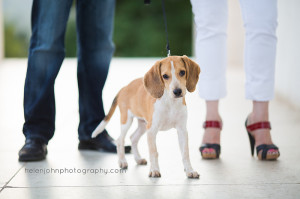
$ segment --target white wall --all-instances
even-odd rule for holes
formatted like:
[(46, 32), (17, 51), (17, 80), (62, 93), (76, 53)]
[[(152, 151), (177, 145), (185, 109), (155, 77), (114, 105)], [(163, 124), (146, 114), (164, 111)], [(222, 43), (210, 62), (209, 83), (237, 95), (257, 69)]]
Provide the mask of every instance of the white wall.
[(283, 98), (297, 108), (300, 109), (300, 11), (299, 13), (300, 5), (300, 0), (278, 0), (278, 11), (279, 15), (278, 24), (278, 41), (276, 71), (276, 84), (275, 88), (279, 96)]

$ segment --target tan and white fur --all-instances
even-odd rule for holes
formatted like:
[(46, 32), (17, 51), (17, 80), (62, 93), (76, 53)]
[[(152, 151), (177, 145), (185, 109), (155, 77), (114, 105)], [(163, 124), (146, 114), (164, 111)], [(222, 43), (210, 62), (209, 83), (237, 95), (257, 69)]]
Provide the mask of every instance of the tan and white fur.
[(119, 159), (119, 164), (121, 168), (125, 169), (128, 165), (125, 158), (124, 145), (125, 136), (132, 123), (134, 117), (138, 119), (138, 127), (134, 133), (130, 137), (132, 144), (132, 152), (137, 164), (147, 164), (147, 161), (140, 156), (137, 146), (140, 138), (147, 131), (147, 139), (149, 148), (150, 160), (150, 170), (149, 177), (161, 177), (158, 161), (158, 154), (156, 144), (156, 136), (159, 131), (165, 131), (176, 127), (184, 167), (186, 174), (189, 178), (199, 178), (199, 174), (192, 168), (189, 157), (188, 134), (186, 126), (187, 122), (187, 111), (185, 99), (186, 90), (190, 92), (194, 91), (199, 77), (200, 69), (198, 65), (186, 56), (171, 56), (156, 62), (154, 66), (145, 74), (144, 78), (140, 78), (133, 81), (128, 85), (120, 90), (118, 94), (115, 98), (108, 114), (93, 132), (91, 137), (95, 137), (102, 132), (109, 121), (117, 106), (119, 106), (121, 117), (121, 134), (117, 141), (117, 151)]

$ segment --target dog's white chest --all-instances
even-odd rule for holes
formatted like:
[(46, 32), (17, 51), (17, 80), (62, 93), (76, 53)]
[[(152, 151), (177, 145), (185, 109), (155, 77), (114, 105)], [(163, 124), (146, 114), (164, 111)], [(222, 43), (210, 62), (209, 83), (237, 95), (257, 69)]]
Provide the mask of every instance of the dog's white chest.
[(158, 129), (159, 131), (163, 131), (168, 130), (172, 128), (174, 128), (180, 125), (185, 125), (187, 117), (187, 111), (186, 107), (183, 103), (182, 98), (174, 99), (169, 99), (166, 95), (164, 98), (164, 95), (161, 99), (157, 100), (155, 104), (154, 105), (154, 112), (152, 121), (152, 125)]

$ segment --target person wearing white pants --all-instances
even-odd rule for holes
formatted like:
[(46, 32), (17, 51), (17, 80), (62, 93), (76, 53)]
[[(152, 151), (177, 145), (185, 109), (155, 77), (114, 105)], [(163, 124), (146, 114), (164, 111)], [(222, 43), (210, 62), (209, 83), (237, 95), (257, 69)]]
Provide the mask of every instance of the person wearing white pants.
[[(246, 122), (246, 127), (250, 141), (252, 156), (254, 152), (254, 146), (256, 146), (257, 155), (260, 160), (273, 160), (278, 158), (280, 154), (278, 147), (273, 144), (270, 133), (271, 126), (269, 122), (268, 103), (274, 96), (274, 83), (275, 63), (277, 36), (276, 38), (277, 18), (277, 0), (240, 0), (243, 19), (246, 34), (245, 41), (244, 64), (246, 75), (245, 92), (246, 90), (246, 99), (253, 100), (253, 110), (249, 115)], [(206, 100), (206, 105), (207, 109), (206, 116), (206, 120), (204, 124), (205, 132), (200, 149), (202, 157), (206, 159), (211, 158), (218, 158), (220, 153), (220, 132), (222, 128), (222, 121), (218, 109), (218, 104), (220, 99), (226, 97), (226, 48), (228, 11), (227, 0), (191, 0), (192, 7), (197, 34), (196, 39), (196, 55), (198, 64), (201, 66), (202, 72), (198, 84), (198, 89), (200, 97)]]

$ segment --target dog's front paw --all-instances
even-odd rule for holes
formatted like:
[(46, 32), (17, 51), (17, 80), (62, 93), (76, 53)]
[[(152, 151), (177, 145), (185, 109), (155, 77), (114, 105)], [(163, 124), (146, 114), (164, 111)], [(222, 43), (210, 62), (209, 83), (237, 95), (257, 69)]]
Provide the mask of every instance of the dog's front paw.
[(147, 165), (147, 163), (146, 159), (140, 159), (136, 161), (138, 165)]
[(119, 165), (121, 169), (127, 169), (128, 167), (128, 163), (125, 161), (119, 161)]
[(152, 177), (156, 178), (161, 177), (161, 175), (159, 171), (157, 170), (151, 170), (149, 174), (149, 177)]
[(186, 172), (187, 177), (190, 178), (198, 179), (200, 175), (195, 171), (189, 171), (191, 172)]

